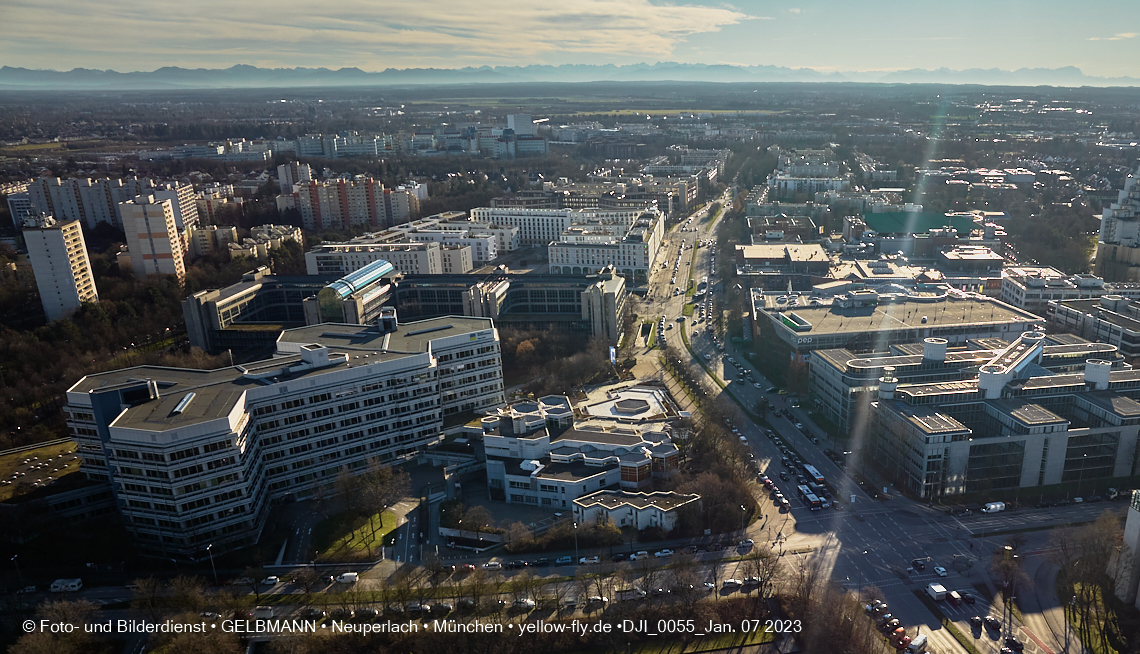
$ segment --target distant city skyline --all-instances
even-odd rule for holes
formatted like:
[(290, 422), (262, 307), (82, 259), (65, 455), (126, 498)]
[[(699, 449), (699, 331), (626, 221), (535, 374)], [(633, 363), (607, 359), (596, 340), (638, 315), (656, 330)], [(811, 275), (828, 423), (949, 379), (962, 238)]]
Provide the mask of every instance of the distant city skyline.
[(655, 3), (648, 0), (566, 0), (555, 4), (494, 1), (474, 3), (446, 0), (371, 2), (360, 0), (323, 4), (286, 0), (270, 3), (174, 2), (167, 0), (106, 4), (65, 0), (47, 4), (26, 0), (10, 0), (0, 11), (7, 28), (0, 46), (0, 64), (24, 68), (69, 70), (75, 67), (147, 72), (165, 66), (224, 68), (238, 63), (262, 67), (355, 67), (368, 71), (398, 68), (583, 64), (686, 63), (783, 66), (828, 72), (992, 68), (1002, 69), (1079, 67), (1087, 76), (1140, 78), (1140, 11), (1128, 0), (1100, 0), (1076, 6), (1059, 0), (937, 3), (906, 0), (863, 2), (820, 0)]

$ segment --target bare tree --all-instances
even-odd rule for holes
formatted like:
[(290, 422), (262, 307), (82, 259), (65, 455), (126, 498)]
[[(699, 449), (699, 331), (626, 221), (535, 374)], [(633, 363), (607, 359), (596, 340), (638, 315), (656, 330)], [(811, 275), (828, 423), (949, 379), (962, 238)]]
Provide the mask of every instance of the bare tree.
[(639, 576), (638, 587), (648, 595), (658, 588), (661, 570), (652, 558), (644, 557), (635, 562), (634, 569)]
[(757, 578), (759, 582), (757, 589), (758, 597), (765, 599), (771, 594), (781, 569), (780, 557), (765, 544), (758, 545), (742, 559), (746, 575)]
[(301, 588), (304, 592), (306, 604), (310, 602), (312, 594), (317, 587), (322, 584), (322, 577), (313, 567), (304, 567), (298, 569), (292, 573), (292, 577), (293, 583)]
[(479, 505), (475, 505), (467, 508), (461, 521), (462, 530), (473, 532), (477, 541), (480, 540), (481, 533), (486, 533), (487, 528), (492, 524), (493, 519), (491, 513), (485, 506)]
[(163, 583), (153, 577), (141, 578), (132, 582), (135, 587), (133, 591), (132, 608), (142, 611), (149, 617), (152, 622), (157, 622), (161, 613), (162, 603), (160, 599), (164, 590)]
[(171, 580), (169, 586), (172, 597), (172, 604), (176, 607), (183, 610), (196, 613), (201, 611), (206, 602), (205, 595), (206, 583), (203, 578), (195, 576), (180, 575)]

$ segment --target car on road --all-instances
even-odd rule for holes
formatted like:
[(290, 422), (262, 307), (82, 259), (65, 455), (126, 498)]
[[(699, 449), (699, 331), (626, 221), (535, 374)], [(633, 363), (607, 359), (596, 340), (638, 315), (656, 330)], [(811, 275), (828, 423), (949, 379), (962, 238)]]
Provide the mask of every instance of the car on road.
[(975, 615), (969, 619), (970, 624), (974, 627), (980, 628), (983, 623), (983, 617)]
[(983, 620), (984, 625), (988, 628), (995, 631), (1000, 631), (1002, 626), (1002, 622), (1000, 619), (993, 616), (986, 616)]
[(570, 556), (563, 556), (555, 559), (555, 565), (558, 566), (572, 565), (574, 559)]
[(753, 547), (754, 543), (753, 539), (743, 539), (738, 544), (738, 548), (745, 549)]
[(630, 561), (634, 561), (643, 560), (649, 557), (648, 551), (639, 551), (628, 556)]
[(785, 497), (781, 496), (778, 500), (778, 502), (782, 508), (790, 508), (790, 504), (789, 500)]
[(707, 590), (711, 592), (716, 590), (716, 586), (715, 583), (709, 582), (704, 582), (703, 586)]
[(665, 558), (673, 556), (674, 551), (670, 549), (664, 549), (656, 552), (654, 555), (657, 558)]
[(590, 565), (599, 564), (600, 560), (599, 556), (595, 555), (596, 556), (582, 557), (580, 558), (579, 563), (581, 565)]
[(779, 476), (781, 480), (788, 481), (790, 478), (787, 472), (780, 471)]
[(29, 585), (31, 586), (26, 586), (18, 590), (16, 594), (33, 594), (37, 592), (37, 587), (33, 585)]
[(550, 559), (545, 557), (541, 557), (536, 560), (532, 565), (539, 566), (550, 566)]
[(501, 570), (503, 567), (502, 563), (497, 561), (490, 561), (481, 565), (484, 570)]
[(968, 604), (972, 604), (976, 603), (976, 597), (971, 593), (967, 591), (957, 591), (959, 595), (964, 602)]
[(759, 389), (761, 388), (761, 384), (757, 383), (755, 383), (753, 384), (755, 388)]
[(722, 589), (735, 589), (739, 588), (743, 585), (742, 581), (735, 579), (727, 579), (722, 582)]
[(272, 575), (267, 577), (262, 581), (262, 585), (271, 586), (277, 585), (280, 581), (279, 576)]
[(628, 555), (623, 553), (614, 554), (611, 558), (611, 562), (622, 562), (627, 560)]
[(1009, 648), (1015, 651), (1020, 652), (1024, 650), (1024, 644), (1020, 640), (1013, 636), (1007, 636), (1004, 640), (1004, 645)]
[(804, 426), (802, 423), (798, 422), (794, 424), (794, 427), (798, 430), (802, 432), (804, 430)]
[(779, 390), (778, 387), (771, 387), (766, 390), (767, 394), (775, 393)]
[(926, 565), (924, 559), (914, 559), (912, 562), (912, 566), (917, 570), (925, 570)]
[(947, 570), (943, 567), (939, 566), (934, 567), (934, 572), (940, 577), (946, 577), (948, 574)]
[(477, 568), (472, 564), (464, 564), (460, 566), (461, 571), (466, 572), (472, 572)]
[(536, 604), (534, 600), (527, 598), (523, 598), (514, 601), (512, 605), (514, 609), (521, 610), (532, 610), (536, 608)]

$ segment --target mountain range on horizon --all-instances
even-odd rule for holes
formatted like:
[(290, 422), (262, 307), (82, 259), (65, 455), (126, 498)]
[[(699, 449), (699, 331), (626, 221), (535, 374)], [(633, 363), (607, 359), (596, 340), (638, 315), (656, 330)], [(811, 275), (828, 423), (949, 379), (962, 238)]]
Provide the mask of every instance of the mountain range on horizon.
[(541, 65), (484, 67), (397, 69), (370, 72), (355, 68), (262, 68), (240, 64), (224, 69), (165, 67), (152, 71), (124, 72), (78, 68), (68, 71), (42, 70), (6, 66), (0, 67), (0, 90), (130, 90), (410, 86), (537, 82), (665, 82), (762, 83), (783, 82), (1040, 86), (1077, 87), (1140, 87), (1140, 78), (1088, 76), (1076, 67), (1046, 68), (952, 70), (947, 68), (856, 72), (823, 72), (808, 68), (792, 68), (767, 65), (745, 66), (661, 62), (653, 64), (605, 65)]

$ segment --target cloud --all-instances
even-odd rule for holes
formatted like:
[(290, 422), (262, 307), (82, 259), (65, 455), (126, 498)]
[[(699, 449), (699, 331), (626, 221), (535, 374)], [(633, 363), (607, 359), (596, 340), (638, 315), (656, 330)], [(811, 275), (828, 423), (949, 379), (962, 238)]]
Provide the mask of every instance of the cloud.
[(1140, 33), (1119, 33), (1109, 37), (1094, 37), (1087, 39), (1091, 41), (1117, 41), (1131, 39), (1137, 37)]
[(791, 8), (787, 9), (788, 13), (795, 14), (800, 14), (804, 13), (804, 10), (800, 8)]
[(167, 0), (59, 0), (49, 6), (37, 0), (11, 0), (5, 11), (7, 36), (0, 48), (0, 58), (12, 65), (31, 65), (34, 58), (42, 68), (107, 67), (123, 70), (149, 70), (165, 65), (213, 67), (238, 63), (283, 66), (353, 66), (372, 71), (387, 68), (545, 63), (588, 55), (594, 59), (664, 58), (689, 36), (715, 31), (754, 18), (732, 8), (689, 5), (658, 5), (648, 0), (564, 0), (554, 3), (526, 3), (515, 0), (487, 0), (476, 4), (465, 0), (342, 0), (332, 3), (292, 0), (258, 3), (206, 0), (190, 3)]

